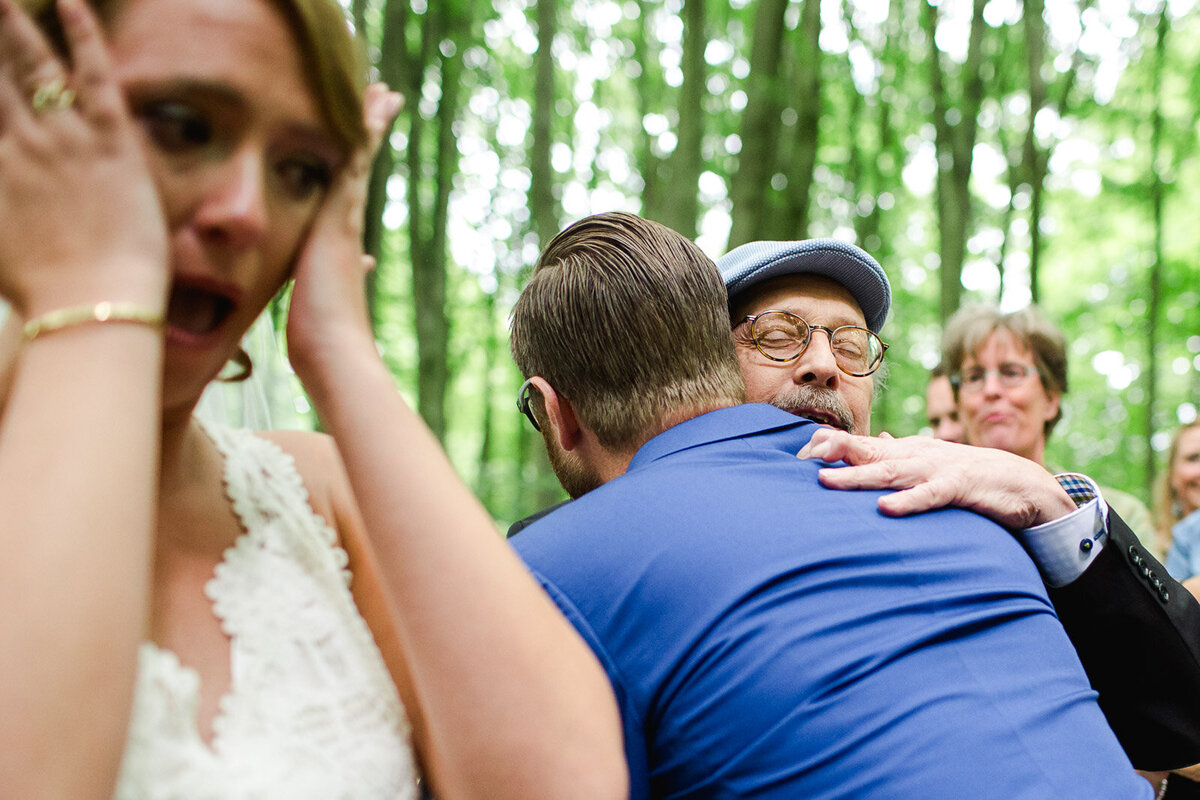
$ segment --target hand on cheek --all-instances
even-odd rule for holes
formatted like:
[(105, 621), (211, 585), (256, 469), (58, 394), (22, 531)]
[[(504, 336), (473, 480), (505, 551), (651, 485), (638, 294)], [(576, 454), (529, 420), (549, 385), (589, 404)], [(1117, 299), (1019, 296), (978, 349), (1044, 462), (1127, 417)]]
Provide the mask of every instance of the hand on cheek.
[(364, 98), (364, 121), (369, 136), (365, 145), (352, 154), (330, 188), (297, 260), (287, 331), (291, 360), (302, 380), (307, 383), (324, 360), (332, 358), (331, 349), (347, 334), (358, 342), (371, 342), (364, 288), (364, 276), (374, 265), (374, 259), (362, 253), (364, 214), (372, 161), (401, 104), (401, 96), (379, 83), (367, 88)]

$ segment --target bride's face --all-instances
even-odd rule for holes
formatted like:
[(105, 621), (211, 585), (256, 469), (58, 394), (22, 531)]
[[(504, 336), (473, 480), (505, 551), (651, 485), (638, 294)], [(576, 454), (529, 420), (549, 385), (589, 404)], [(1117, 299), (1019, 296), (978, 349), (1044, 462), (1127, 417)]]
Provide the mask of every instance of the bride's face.
[(150, 168), (157, 183), (169, 229), (172, 278), (166, 345), (164, 408), (189, 407), (236, 351), (241, 336), (284, 282), (329, 184), (346, 157), (323, 117), (305, 74), (293, 32), (279, 10), (267, 0), (124, 0), (107, 28), (116, 73), (142, 134)]

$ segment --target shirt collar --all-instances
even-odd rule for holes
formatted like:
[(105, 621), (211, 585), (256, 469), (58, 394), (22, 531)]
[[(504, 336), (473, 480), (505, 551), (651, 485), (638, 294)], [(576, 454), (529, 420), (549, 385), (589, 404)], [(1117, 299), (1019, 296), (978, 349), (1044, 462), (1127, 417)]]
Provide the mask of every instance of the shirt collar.
[(804, 425), (817, 425), (810, 420), (798, 417), (770, 405), (758, 403), (731, 406), (706, 413), (674, 426), (649, 440), (638, 451), (629, 464), (628, 471), (633, 471), (656, 460), (690, 448), (715, 442)]

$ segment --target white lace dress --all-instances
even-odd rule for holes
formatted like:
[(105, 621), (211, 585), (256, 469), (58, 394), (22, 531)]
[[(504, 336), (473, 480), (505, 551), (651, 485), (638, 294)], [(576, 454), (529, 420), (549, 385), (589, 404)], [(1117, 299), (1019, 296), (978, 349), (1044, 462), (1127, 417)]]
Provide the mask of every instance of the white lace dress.
[(273, 444), (244, 431), (207, 424), (206, 429), (224, 456), (227, 492), (245, 531), (223, 557), (205, 591), (231, 640), (232, 687), (221, 701), (210, 747), (198, 734), (199, 676), (170, 652), (147, 642), (141, 647), (130, 731), (115, 796), (116, 800), (388, 800), (418, 798), (417, 777), (407, 718), (378, 648), (351, 597), (346, 553), (335, 544), (335, 532), (308, 506), (308, 494), (290, 457)]

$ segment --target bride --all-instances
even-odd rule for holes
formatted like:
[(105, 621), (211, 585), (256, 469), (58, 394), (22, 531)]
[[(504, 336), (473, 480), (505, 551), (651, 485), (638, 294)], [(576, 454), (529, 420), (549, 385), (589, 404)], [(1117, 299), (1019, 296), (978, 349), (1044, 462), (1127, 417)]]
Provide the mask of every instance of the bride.
[[(627, 790), (618, 717), (607, 681), (592, 656), (505, 545), (417, 416), (402, 401), (375, 350), (364, 307), (359, 239), (369, 156), (398, 109), (398, 97), (379, 85), (360, 90), (361, 65), (336, 0), (63, 0), (56, 4), (0, 2), (0, 292), (14, 307), (5, 331), (8, 389), (0, 422), (0, 535), (6, 556), (0, 569), (0, 766), (5, 796), (169, 798), (416, 798), (420, 774), (439, 798), (619, 797)], [(305, 432), (248, 433), (198, 421), (193, 412), (206, 386), (238, 355), (239, 339), (286, 280), (295, 275), (288, 334), (291, 360), (331, 437)]]

